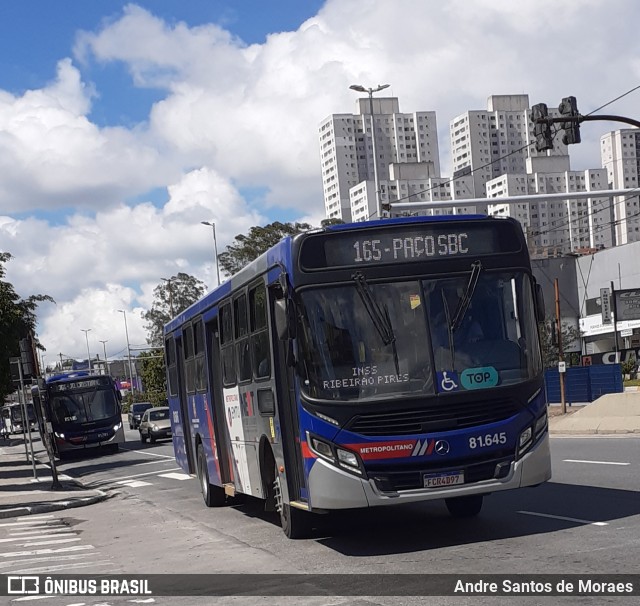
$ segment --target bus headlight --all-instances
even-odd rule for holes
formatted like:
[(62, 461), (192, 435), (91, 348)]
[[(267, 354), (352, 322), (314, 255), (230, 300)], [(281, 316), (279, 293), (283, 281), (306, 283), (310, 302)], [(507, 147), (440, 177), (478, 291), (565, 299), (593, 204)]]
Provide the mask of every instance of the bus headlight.
[(360, 469), (358, 459), (355, 453), (341, 449), (342, 448), (336, 448), (336, 450), (338, 461), (341, 467), (345, 467), (351, 471), (361, 474), (362, 472)]
[(315, 437), (308, 436), (309, 438), (309, 444), (312, 450), (313, 451), (320, 456), (333, 462), (336, 461), (335, 460), (331, 446), (327, 442), (322, 441)]
[(543, 432), (547, 425), (547, 411), (545, 410), (544, 412), (537, 420), (534, 427), (534, 434), (537, 439), (539, 434)]
[(519, 445), (518, 454), (523, 454), (531, 444), (532, 434), (533, 436), (532, 427), (528, 426), (520, 435), (519, 440)]
[(55, 437), (62, 439), (65, 439), (65, 437), (64, 433), (62, 433), (54, 432)]
[(152, 430), (154, 431), (158, 431), (158, 426), (154, 424), (153, 426), (152, 424)]
[(118, 423), (119, 424), (114, 425), (113, 430), (117, 432), (122, 426), (122, 422)]

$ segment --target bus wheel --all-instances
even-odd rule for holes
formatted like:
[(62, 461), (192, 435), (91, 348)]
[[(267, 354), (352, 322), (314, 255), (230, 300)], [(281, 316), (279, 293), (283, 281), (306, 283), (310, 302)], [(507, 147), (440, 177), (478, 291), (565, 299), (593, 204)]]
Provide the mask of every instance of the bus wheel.
[(466, 518), (473, 517), (479, 514), (483, 504), (483, 495), (468, 495), (468, 496), (449, 498), (445, 499), (446, 506), (450, 514), (455, 518)]
[(291, 539), (301, 539), (310, 538), (312, 531), (312, 514), (292, 507), (288, 504), (283, 502), (281, 487), (281, 479), (276, 465), (275, 471), (274, 492), (276, 510), (278, 511), (282, 528), (286, 536)]
[(203, 445), (199, 445), (197, 451), (197, 471), (203, 497), (205, 503), (207, 507), (219, 507), (224, 505), (226, 501), (226, 496), (223, 487), (210, 484)]

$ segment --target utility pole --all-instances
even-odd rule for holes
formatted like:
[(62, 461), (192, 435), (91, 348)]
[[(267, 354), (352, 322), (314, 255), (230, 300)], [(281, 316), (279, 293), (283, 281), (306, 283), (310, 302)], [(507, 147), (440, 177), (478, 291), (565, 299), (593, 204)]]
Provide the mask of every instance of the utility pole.
[(558, 363), (560, 386), (561, 406), (563, 414), (566, 414), (565, 387), (564, 373), (565, 366), (563, 350), (561, 317), (560, 312), (560, 302), (558, 280), (556, 277), (554, 280), (555, 299), (556, 319), (556, 324), (558, 348)]

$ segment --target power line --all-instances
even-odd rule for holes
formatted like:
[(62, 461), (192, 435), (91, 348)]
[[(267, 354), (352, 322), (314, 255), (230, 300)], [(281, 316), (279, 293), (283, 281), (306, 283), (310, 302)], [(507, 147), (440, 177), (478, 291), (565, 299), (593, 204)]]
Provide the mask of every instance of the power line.
[[(521, 147), (475, 168), (470, 170), (468, 174), (462, 176), (472, 175), (478, 171), (483, 170), (516, 154), (528, 149), (536, 143), (533, 141), (528, 144)], [(394, 203), (401, 202), (419, 194), (425, 194), (430, 192), (445, 185), (453, 183), (461, 177), (450, 177), (452, 178), (441, 183), (419, 192), (411, 193), (399, 198), (393, 200)], [(630, 89), (624, 93), (609, 101), (585, 115), (590, 116), (635, 91), (640, 89), (640, 85)], [(561, 129), (552, 125), (556, 128), (552, 133), (553, 139), (558, 135)], [(376, 212), (369, 214), (367, 219), (371, 219), (377, 213), (377, 209)], [(544, 198), (544, 194), (539, 197)], [(487, 200), (492, 200), (492, 198), (487, 198)], [(442, 201), (446, 203), (446, 200)]]

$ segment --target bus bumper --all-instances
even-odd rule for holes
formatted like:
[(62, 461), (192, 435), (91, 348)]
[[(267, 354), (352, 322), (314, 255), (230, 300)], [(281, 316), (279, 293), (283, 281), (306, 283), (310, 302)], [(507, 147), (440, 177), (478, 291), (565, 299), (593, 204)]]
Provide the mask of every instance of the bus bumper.
[(549, 436), (547, 432), (523, 458), (512, 463), (509, 472), (504, 478), (487, 480), (459, 486), (439, 489), (424, 489), (389, 492), (380, 491), (374, 481), (357, 477), (340, 469), (321, 459), (316, 460), (309, 474), (309, 492), (311, 509), (325, 510), (357, 508), (426, 501), (467, 495), (482, 494), (537, 485), (550, 479), (551, 473), (549, 442)]

